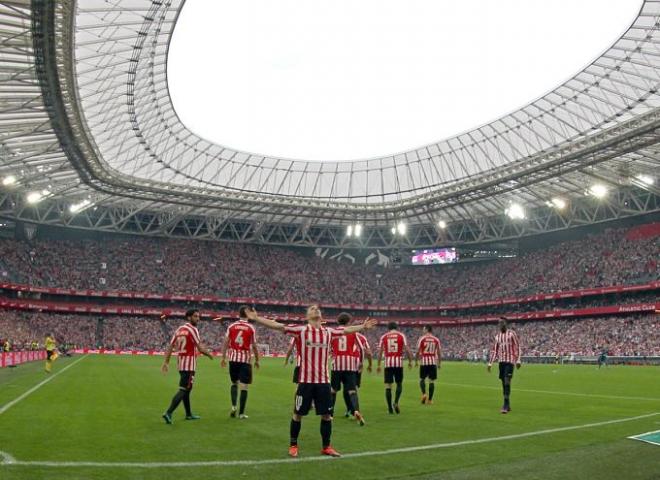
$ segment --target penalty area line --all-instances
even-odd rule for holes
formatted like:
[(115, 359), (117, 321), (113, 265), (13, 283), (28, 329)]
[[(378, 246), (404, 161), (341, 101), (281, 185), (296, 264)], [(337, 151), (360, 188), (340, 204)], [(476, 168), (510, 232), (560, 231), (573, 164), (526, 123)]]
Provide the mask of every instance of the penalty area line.
[[(25, 466), (70, 468), (75, 467), (110, 468), (140, 468), (144, 469), (155, 468), (198, 467), (241, 466), (251, 466), (281, 464), (290, 464), (334, 460), (330, 457), (316, 456), (311, 457), (252, 460), (180, 462), (105, 462), (83, 461), (22, 461), (8, 455), (0, 466)], [(360, 452), (345, 454), (341, 457), (346, 459), (379, 456), (472, 445), (505, 441), (564, 432), (598, 427), (640, 420), (660, 415), (660, 411), (648, 414), (579, 425), (560, 427), (509, 435), (451, 442), (399, 448), (385, 450)]]
[(48, 377), (44, 380), (28, 390), (13, 400), (0, 407), (0, 415), (4, 414), (5, 412), (18, 403), (58, 376), (66, 371), (87, 357), (87, 355), (85, 355), (65, 367), (61, 370), (54, 374)]

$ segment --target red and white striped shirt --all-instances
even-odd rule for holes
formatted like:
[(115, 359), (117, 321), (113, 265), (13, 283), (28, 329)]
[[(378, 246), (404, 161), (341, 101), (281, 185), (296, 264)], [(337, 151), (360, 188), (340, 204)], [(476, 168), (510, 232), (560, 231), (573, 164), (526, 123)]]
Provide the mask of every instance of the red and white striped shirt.
[(380, 351), (384, 353), (385, 359), (385, 368), (396, 367), (403, 367), (403, 362), (402, 360), (405, 348), (407, 345), (407, 340), (404, 334), (398, 331), (390, 331), (381, 336), (379, 346)]
[(417, 344), (417, 350), (421, 365), (437, 365), (440, 356), (441, 346), (439, 339), (430, 333), (427, 333), (420, 337)]
[(489, 362), (491, 364), (495, 361), (515, 364), (520, 362), (521, 356), (521, 349), (517, 334), (513, 330), (508, 330), (505, 332), (498, 332), (495, 337), (495, 342), (491, 350)]
[(228, 340), (228, 357), (230, 362), (246, 363), (250, 363), (251, 357), (251, 351), (253, 343), (256, 342), (256, 331), (253, 325), (244, 320), (240, 320), (233, 323), (227, 328), (226, 337)]
[(334, 336), (331, 341), (332, 365), (332, 370), (337, 371), (349, 371), (358, 372), (364, 346), (361, 340), (356, 333), (351, 333), (342, 335)]
[(370, 345), (366, 336), (359, 332), (356, 333), (356, 334), (362, 346), (362, 348), (360, 351), (359, 364), (358, 368), (362, 366), (364, 358), (365, 352), (365, 351), (370, 350)]
[(200, 336), (197, 328), (190, 323), (186, 323), (178, 328), (175, 332), (170, 342), (173, 349), (173, 354), (177, 354), (177, 363), (179, 371), (196, 371), (196, 366), (197, 348), (200, 343)]
[(330, 352), (330, 346), (331, 340), (334, 335), (342, 335), (343, 331), (338, 329), (330, 328), (323, 326), (317, 328), (308, 324), (303, 326), (297, 325), (290, 325), (285, 327), (284, 332), (291, 335), (299, 339), (298, 347), (300, 360), (299, 383), (312, 383), (316, 384), (329, 383), (328, 366), (328, 360)]

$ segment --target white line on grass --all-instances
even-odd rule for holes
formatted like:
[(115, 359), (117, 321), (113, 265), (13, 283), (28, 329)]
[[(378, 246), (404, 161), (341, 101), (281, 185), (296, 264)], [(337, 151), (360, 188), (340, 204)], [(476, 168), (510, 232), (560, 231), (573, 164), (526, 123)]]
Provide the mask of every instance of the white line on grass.
[[(6, 461), (0, 465), (50, 467), (82, 467), (105, 468), (157, 468), (190, 467), (246, 466), (250, 466), (306, 462), (327, 461), (332, 457), (313, 456), (294, 459), (288, 458), (253, 460), (218, 461), (176, 462), (122, 462), (64, 461), (60, 462), (54, 461), (22, 461), (14, 459), (10, 462)], [(640, 420), (659, 415), (660, 411), (643, 415), (580, 425), (562, 427), (502, 436), (477, 439), (400, 448), (377, 451), (372, 451), (344, 454), (342, 458), (346, 459), (387, 455), (462, 446), (486, 443), (505, 441), (569, 431), (584, 429)]]
[(88, 355), (85, 355), (72, 363), (63, 368), (56, 373), (48, 377), (44, 380), (33, 387), (15, 399), (0, 407), (0, 415), (4, 414), (6, 411), (33, 393), (44, 385), (52, 380), (64, 372), (84, 359)]
[(0, 465), (5, 464), (11, 464), (15, 462), (16, 460), (15, 458), (6, 452), (0, 451), (0, 458), (1, 460)]
[[(554, 391), (530, 389), (518, 388), (513, 387), (513, 392), (522, 392), (559, 395), (609, 399), (622, 400), (658, 401), (659, 398), (627, 396), (623, 396), (600, 394), (593, 394), (572, 392)], [(475, 385), (471, 384), (448, 383), (440, 382), (439, 385), (453, 386), (469, 388), (476, 388), (501, 390), (500, 386)]]

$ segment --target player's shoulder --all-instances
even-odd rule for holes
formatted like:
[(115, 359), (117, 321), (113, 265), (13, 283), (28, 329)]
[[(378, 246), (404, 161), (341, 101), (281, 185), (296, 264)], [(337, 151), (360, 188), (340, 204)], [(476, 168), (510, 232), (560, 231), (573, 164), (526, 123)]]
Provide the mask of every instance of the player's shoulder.
[(307, 325), (293, 324), (289, 324), (284, 326), (285, 330), (285, 331), (292, 332), (300, 332), (304, 331), (307, 327)]

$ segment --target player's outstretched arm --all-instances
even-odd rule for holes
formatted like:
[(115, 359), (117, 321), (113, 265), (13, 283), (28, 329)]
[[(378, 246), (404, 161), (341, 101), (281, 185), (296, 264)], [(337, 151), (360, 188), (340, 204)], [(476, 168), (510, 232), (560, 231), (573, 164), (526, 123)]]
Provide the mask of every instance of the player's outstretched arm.
[(372, 328), (376, 325), (377, 321), (372, 319), (368, 318), (367, 318), (365, 322), (359, 325), (355, 325), (346, 327), (343, 329), (344, 333), (351, 333), (358, 332), (363, 330), (367, 330)]
[(246, 312), (248, 319), (256, 322), (268, 328), (279, 331), (284, 331), (285, 325), (270, 319), (259, 317), (254, 309), (246, 309)]

